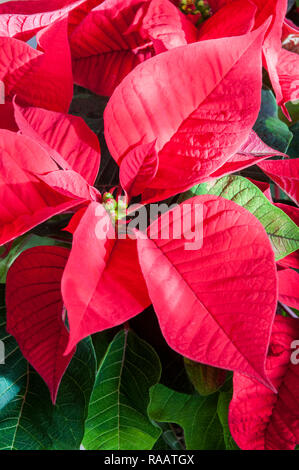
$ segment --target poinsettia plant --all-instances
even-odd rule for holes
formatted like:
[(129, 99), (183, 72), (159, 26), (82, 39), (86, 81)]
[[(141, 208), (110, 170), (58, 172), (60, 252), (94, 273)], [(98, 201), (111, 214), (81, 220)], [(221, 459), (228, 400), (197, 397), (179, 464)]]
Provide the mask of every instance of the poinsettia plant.
[(299, 97), (298, 14), (295, 2), (284, 0), (63, 0), (50, 2), (42, 0), (3, 2), (0, 6), (0, 75), (2, 99), (0, 113), (0, 450), (183, 450), (220, 449), (269, 450), (294, 450), (299, 444), (299, 140)]

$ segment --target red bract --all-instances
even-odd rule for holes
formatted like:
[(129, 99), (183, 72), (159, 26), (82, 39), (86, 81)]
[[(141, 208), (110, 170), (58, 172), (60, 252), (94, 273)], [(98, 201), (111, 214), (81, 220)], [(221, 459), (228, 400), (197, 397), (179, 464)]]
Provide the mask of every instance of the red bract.
[(60, 285), (63, 272), (70, 251), (61, 247), (37, 247), (27, 250), (19, 256), (9, 272), (7, 280), (6, 301), (8, 307), (7, 324), (7, 331), (15, 337), (24, 356), (38, 372), (48, 385), (53, 403), (55, 403), (60, 381), (74, 353), (74, 349), (67, 355), (63, 355), (68, 341), (69, 335), (63, 320), (63, 304)]
[(72, 29), (69, 37), (72, 54), (74, 79), (76, 83), (102, 95), (111, 95), (114, 89), (129, 72), (137, 65), (153, 55), (152, 41), (143, 37), (138, 30), (138, 23), (148, 6), (150, 0), (106, 0), (98, 6), (92, 9), (82, 21), (76, 26), (72, 25)]
[[(297, 250), (279, 261), (278, 264), (281, 266), (285, 267), (289, 267), (297, 269), (299, 269), (299, 250)], [(275, 205), (281, 209), (299, 226), (299, 208), (297, 207), (291, 206), (286, 204), (276, 203)]]
[(27, 44), (17, 39), (6, 37), (0, 37), (0, 80), (4, 83), (6, 100), (12, 100), (13, 96), (17, 94), (22, 100), (31, 105), (38, 106), (57, 111), (62, 111), (67, 112), (72, 98), (73, 90), (73, 84), (70, 53), (67, 38), (67, 22), (65, 20), (55, 24), (49, 29), (45, 29), (38, 33), (39, 43), (43, 51), (35, 50)]
[[(242, 449), (251, 450), (292, 450), (299, 441), (299, 415), (297, 398), (299, 393), (299, 369), (296, 361), (298, 356), (294, 350), (294, 343), (299, 337), (299, 324), (298, 320), (277, 316), (273, 329), (266, 367), (268, 376), (278, 391), (277, 395), (256, 381), (237, 373), (234, 374), (234, 393), (229, 412), (229, 424), (232, 435), (236, 442)], [(294, 358), (290, 357), (293, 352)]]
[[(299, 59), (298, 54), (288, 53), (282, 49), (281, 41), (283, 28), (286, 35), (286, 28), (291, 29), (284, 21), (287, 7), (287, 0), (225, 0), (210, 3), (213, 15), (200, 26), (197, 40), (203, 40), (242, 35), (259, 27), (266, 21), (270, 19), (263, 43), (263, 62), (268, 71), (277, 100), (278, 104), (282, 106), (287, 116), (287, 111), (284, 105), (287, 101), (298, 99), (299, 95), (298, 75)], [(152, 24), (155, 31), (163, 31), (159, 38), (166, 49), (177, 46), (179, 41), (182, 46), (191, 37), (190, 30), (194, 27), (190, 20), (188, 25), (183, 21), (175, 21), (174, 7), (170, 8), (168, 0), (153, 0), (153, 5), (157, 4), (156, 8), (150, 8), (148, 14), (145, 18), (145, 30), (152, 31), (147, 27)], [(175, 30), (168, 33), (168, 25), (171, 17), (175, 25)], [(156, 53), (162, 50), (160, 45), (160, 49), (156, 48)], [(167, 25), (164, 20), (167, 14)], [(152, 11), (152, 18), (149, 16)]]
[(21, 133), (29, 137), (40, 144), (60, 167), (64, 169), (71, 169), (78, 173), (90, 184), (94, 184), (100, 164), (101, 153), (97, 136), (91, 131), (82, 118), (70, 115), (45, 110), (38, 108), (20, 106), (14, 103), (14, 107), (15, 119)]
[[(267, 68), (276, 96), (278, 104), (282, 106), (287, 114), (284, 104), (288, 101), (298, 99), (299, 95), (298, 75), (299, 61), (298, 55), (290, 53), (287, 55), (281, 46), (282, 30), (285, 23), (285, 18), (287, 7), (287, 0), (254, 0), (251, 2), (256, 5), (257, 9), (255, 17), (255, 21), (254, 28), (259, 27), (268, 18), (272, 18), (271, 23), (265, 36), (265, 40), (263, 46), (264, 63)], [(233, 7), (237, 5), (238, 0), (227, 0), (227, 4), (231, 3)], [(220, 22), (217, 26), (221, 28)], [(238, 15), (242, 14), (239, 10)]]
[(82, 119), (77, 117), (30, 107), (21, 107), (14, 102), (15, 120), (22, 135), (4, 130), (0, 130), (0, 160), (2, 170), (0, 176), (1, 188), (1, 214), (0, 245), (6, 243), (53, 216), (84, 203), (100, 198), (99, 192), (91, 186), (96, 178), (100, 162), (100, 149), (96, 135), (91, 131)]
[(0, 163), (1, 167), (0, 180), (0, 216), (1, 220), (0, 235), (0, 245), (1, 245), (21, 235), (37, 225), (55, 215), (65, 211), (79, 203), (75, 200), (55, 191), (41, 181), (36, 175), (40, 173), (47, 173), (58, 169), (57, 165), (39, 145), (25, 136), (21, 136), (6, 130), (0, 130)]
[(55, 0), (50, 2), (47, 0), (39, 0), (33, 2), (15, 1), (3, 4), (0, 5), (0, 35), (5, 36), (12, 37), (26, 41), (32, 37), (37, 32), (46, 26), (55, 22), (82, 3), (86, 3), (86, 0), (80, 0), (76, 1), (70, 0)]
[(299, 294), (298, 290), (299, 280), (299, 274), (295, 270), (291, 269), (285, 269), (278, 271), (278, 275), (279, 299), (282, 303), (299, 310)]
[[(276, 302), (275, 274), (273, 272), (273, 253), (266, 235), (259, 222), (245, 210), (231, 201), (213, 196), (200, 196), (187, 201), (172, 211), (169, 227), (171, 231), (184, 211), (194, 213), (200, 204), (203, 211), (202, 248), (194, 251), (184, 249), (185, 239), (162, 239), (163, 227), (168, 226), (169, 214), (165, 214), (147, 230), (152, 239), (138, 240), (139, 261), (148, 287), (150, 297), (158, 317), (163, 334), (171, 347), (181, 354), (191, 359), (225, 369), (242, 370), (247, 374), (268, 383), (264, 370), (264, 363)], [(200, 229), (192, 224), (191, 232)]]
[[(248, 138), (257, 116), (260, 104), (261, 70), (260, 54), (264, 31), (260, 30), (240, 37), (204, 41), (174, 49), (159, 55), (140, 65), (126, 77), (115, 91), (105, 110), (105, 136), (110, 152), (119, 165), (136, 154), (132, 151), (141, 145), (155, 142), (159, 163), (157, 173), (146, 186), (160, 199), (166, 189), (170, 196), (191, 187), (195, 182), (206, 180), (233, 157)], [(225, 173), (230, 171), (226, 166)]]
[[(62, 290), (70, 325), (70, 342), (67, 351), (71, 350), (80, 339), (89, 334), (119, 325), (143, 310), (152, 301), (166, 340), (172, 348), (189, 358), (219, 367), (241, 371), (269, 385), (264, 369), (264, 362), (276, 304), (276, 276), (273, 251), (264, 230), (255, 217), (233, 202), (212, 196), (201, 196), (190, 200), (166, 214), (148, 228), (148, 238), (137, 231), (138, 262), (135, 239), (111, 239), (112, 228), (110, 220), (100, 204), (91, 203), (75, 231), (73, 246), (62, 281)], [(186, 210), (193, 219), (189, 235), (198, 232), (203, 241), (203, 248), (185, 250), (186, 238), (176, 239), (173, 230), (175, 222), (181, 225)], [(199, 206), (203, 209), (203, 226), (194, 218)], [(169, 227), (169, 239), (162, 239), (159, 226)]]
[(74, 234), (72, 250), (62, 280), (62, 292), (68, 315), (70, 330), (70, 341), (67, 351), (71, 350), (81, 339), (91, 334), (120, 324), (144, 310), (150, 303), (145, 284), (140, 271), (137, 252), (136, 240), (124, 239), (117, 240), (113, 238), (114, 230), (107, 213), (101, 204), (94, 202), (89, 205)]
[(289, 159), (287, 160), (274, 160), (258, 163), (258, 166), (292, 199), (293, 199), (295, 203), (299, 204), (299, 159)]

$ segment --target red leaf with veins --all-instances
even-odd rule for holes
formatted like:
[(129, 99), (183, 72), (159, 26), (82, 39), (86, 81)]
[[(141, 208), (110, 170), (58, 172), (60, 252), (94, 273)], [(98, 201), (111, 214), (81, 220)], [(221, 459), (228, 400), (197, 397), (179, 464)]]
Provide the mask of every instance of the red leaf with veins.
[(36, 175), (38, 179), (44, 182), (56, 191), (68, 197), (81, 199), (87, 201), (101, 199), (101, 195), (97, 189), (92, 186), (90, 186), (82, 176), (76, 172), (72, 170), (56, 170), (43, 175)]
[(78, 204), (78, 200), (71, 199), (55, 191), (47, 185), (39, 180), (35, 175), (39, 173), (47, 173), (58, 169), (56, 164), (38, 144), (28, 138), (6, 130), (0, 130), (0, 218), (1, 222), (0, 231), (0, 245), (1, 245), (19, 236), (53, 216), (62, 212)]
[(49, 246), (49, 247), (42, 246), (29, 249), (22, 253), (10, 268), (7, 276), (6, 295), (7, 317), (7, 331), (15, 337), (24, 356), (41, 376), (49, 387), (52, 401), (55, 402), (61, 379), (74, 353), (74, 348), (68, 355), (64, 355), (69, 336), (63, 320), (63, 304), (60, 285), (63, 272), (69, 253), (66, 248)]
[(56, 111), (62, 111), (67, 112), (72, 98), (73, 89), (73, 85), (70, 53), (67, 38), (67, 22), (64, 20), (54, 24), (51, 28), (47, 28), (38, 33), (39, 41), (40, 45), (44, 52), (39, 51), (34, 49), (27, 44), (17, 39), (5, 37), (0, 37), (0, 80), (4, 81), (6, 97), (7, 100), (12, 100), (13, 96), (17, 95), (25, 102), (30, 105), (38, 106)]
[(197, 40), (197, 29), (176, 6), (167, 0), (152, 0), (150, 3), (146, 14), (142, 21), (142, 29), (147, 36), (153, 41), (156, 53), (163, 52), (167, 50), (194, 42)]
[(115, 88), (128, 73), (137, 65), (153, 55), (153, 49), (151, 41), (140, 34), (138, 25), (148, 6), (150, 0), (106, 0), (93, 9), (73, 31), (70, 37), (70, 43), (72, 54), (74, 79), (77, 84), (85, 87), (98, 94), (110, 96)]
[[(277, 262), (280, 266), (287, 267), (296, 268), (294, 269), (299, 269), (299, 249), (282, 259)], [(287, 204), (277, 203), (274, 205), (278, 207), (282, 210), (299, 226), (299, 208), (297, 207), (291, 206)]]
[[(231, 201), (216, 196), (200, 196), (188, 200), (170, 212), (165, 214), (147, 229), (152, 238), (137, 240), (139, 261), (162, 332), (169, 345), (180, 354), (193, 360), (217, 367), (241, 372), (255, 378), (268, 385), (269, 381), (265, 372), (265, 360), (275, 313), (277, 298), (277, 288), (276, 271), (273, 251), (265, 230), (257, 219), (245, 209)], [(172, 235), (174, 228), (181, 227), (182, 220), (188, 220), (187, 213), (192, 215), (192, 224), (186, 231), (190, 234), (196, 230), (203, 243), (201, 248), (186, 250), (184, 238), (176, 239), (172, 236), (163, 239), (161, 235), (162, 227), (168, 227)], [(196, 210), (203, 210), (203, 224), (195, 221)]]
[[(259, 58), (263, 34), (262, 30), (239, 37), (226, 38), (219, 40), (211, 40), (180, 47), (159, 55), (140, 65), (126, 77), (115, 91), (105, 110), (105, 134), (109, 149), (114, 159), (120, 164), (127, 153), (142, 144), (147, 144), (157, 139), (156, 146), (159, 158), (159, 166), (156, 176), (148, 187), (157, 190), (172, 189), (172, 195), (187, 189), (200, 179), (206, 178), (220, 167), (235, 154), (246, 140), (256, 119), (260, 105), (261, 65)], [(160, 86), (163, 81), (170, 84), (167, 88)]]
[(280, 160), (263, 161), (265, 162), (258, 163), (258, 166), (295, 202), (299, 205), (299, 158), (296, 159)]
[(6, 2), (0, 5), (0, 36), (14, 37), (25, 41), (29, 40), (34, 34), (44, 27), (49, 25), (60, 19), (69, 12), (80, 4), (85, 3), (85, 0), (73, 1), (75, 0), (51, 0), (51, 3), (47, 0), (25, 2), (21, 1)]
[(266, 367), (269, 378), (279, 392), (276, 394), (256, 381), (237, 373), (234, 374), (234, 392), (229, 411), (229, 424), (232, 435), (237, 444), (243, 449), (248, 450), (292, 450), (299, 441), (299, 412), (298, 407), (299, 385), (299, 367), (290, 360), (293, 342), (299, 339), (299, 321), (294, 319), (277, 316), (274, 324)]
[(238, 0), (224, 6), (203, 23), (199, 31), (198, 40), (216, 39), (217, 38), (232, 36), (237, 36), (248, 33), (252, 28), (254, 24), (257, 7), (249, 0)]
[(99, 170), (101, 154), (98, 139), (96, 135), (87, 125), (82, 118), (67, 114), (44, 110), (45, 109), (30, 107), (23, 107), (14, 102), (15, 115), (16, 121), (21, 132), (34, 140), (44, 147), (52, 158), (64, 169), (72, 169), (78, 173), (90, 184), (94, 183)]
[(119, 174), (120, 182), (123, 189), (131, 196), (136, 196), (142, 192), (156, 175), (158, 167), (158, 158), (155, 146), (155, 142), (147, 144), (141, 145), (129, 152), (122, 162)]
[(297, 53), (288, 51), (284, 49), (281, 49), (278, 58), (277, 70), (282, 94), (283, 94), (283, 103), (290, 101), (295, 101), (299, 99), (299, 56)]
[(240, 148), (235, 155), (234, 155), (218, 169), (213, 173), (209, 176), (212, 178), (224, 176), (224, 175), (235, 172), (253, 165), (267, 158), (278, 155), (284, 156), (286, 155), (266, 145), (258, 136), (254, 131), (251, 131), (247, 140)]
[(142, 311), (150, 304), (145, 283), (141, 273), (138, 261), (136, 240), (126, 239), (116, 240), (110, 237), (114, 232), (109, 216), (101, 204), (92, 202), (88, 207), (80, 222), (74, 234), (72, 250), (62, 279), (62, 290), (64, 302), (67, 310), (70, 329), (70, 338), (67, 353), (83, 338), (89, 335), (118, 325), (126, 321)]
[(278, 271), (278, 280), (279, 294), (278, 298), (282, 303), (299, 310), (299, 274), (295, 270), (291, 269), (285, 269)]

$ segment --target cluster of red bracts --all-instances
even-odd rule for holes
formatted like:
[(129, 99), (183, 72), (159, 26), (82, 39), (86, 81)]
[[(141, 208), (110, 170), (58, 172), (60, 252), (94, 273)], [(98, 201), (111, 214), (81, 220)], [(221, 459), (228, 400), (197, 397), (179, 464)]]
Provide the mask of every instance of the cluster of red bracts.
[[(299, 198), (298, 159), (264, 160), (280, 153), (266, 146), (252, 130), (259, 111), (262, 82), (262, 65), (267, 69), (278, 103), (287, 114), (285, 103), (299, 98), (299, 55), (281, 48), (282, 39), (299, 31), (285, 19), (287, 0), (209, 0), (209, 18), (198, 24), (179, 3), (166, 0), (105, 0), (51, 1), (34, 2), (14, 2), (0, 6), (0, 80), (4, 83), (6, 101), (0, 107), (0, 245), (6, 244), (57, 214), (68, 211), (75, 214), (67, 229), (74, 234), (71, 250), (56, 246), (31, 248), (20, 255), (8, 272), (6, 291), (8, 331), (15, 336), (24, 355), (47, 383), (54, 403), (61, 379), (79, 341), (88, 335), (122, 324), (153, 304), (163, 334), (170, 347), (185, 357), (213, 366), (234, 371), (234, 392), (229, 418), (231, 433), (242, 449), (293, 449), (299, 442), (299, 412), (296, 400), (299, 395), (299, 366), (290, 363), (291, 344), (299, 335), (299, 320), (275, 316), (278, 299), (290, 307), (299, 308), (297, 269), (299, 265), (298, 251), (276, 263), (272, 247), (264, 228), (255, 216), (234, 202), (215, 196), (198, 196), (185, 202), (192, 213), (198, 203), (203, 207), (202, 249), (185, 251), (184, 240), (160, 238), (165, 214), (151, 225), (146, 236), (136, 230), (134, 238), (114, 239), (108, 236), (114, 225), (102, 202), (102, 196), (94, 186), (100, 163), (100, 150), (98, 139), (81, 118), (67, 115), (75, 83), (110, 98), (104, 114), (106, 140), (111, 154), (120, 167), (120, 185), (130, 198), (140, 196), (144, 204), (160, 201), (189, 189), (193, 186), (256, 164), (298, 204)], [(96, 225), (103, 220), (108, 226), (107, 237), (97, 238)], [(298, 224), (298, 208), (280, 207)], [(179, 206), (172, 210), (170, 224), (183, 215)], [(26, 42), (34, 36), (38, 42), (36, 50)], [(66, 308), (69, 330), (65, 325), (62, 314)]]

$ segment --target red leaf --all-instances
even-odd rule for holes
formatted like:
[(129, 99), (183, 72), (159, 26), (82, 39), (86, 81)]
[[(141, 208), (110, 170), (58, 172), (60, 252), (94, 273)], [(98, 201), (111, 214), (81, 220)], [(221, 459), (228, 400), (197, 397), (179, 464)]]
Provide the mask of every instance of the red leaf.
[(258, 8), (258, 14), (256, 20), (256, 27), (261, 26), (267, 18), (271, 17), (271, 23), (265, 36), (263, 47), (264, 62), (265, 62), (276, 97), (278, 105), (282, 105), (287, 101), (287, 97), (284, 96), (279, 79), (278, 72), (278, 62), (281, 49), (281, 45), (282, 27), (287, 9), (287, 0), (254, 0), (254, 2)]
[(266, 368), (268, 376), (278, 390), (276, 394), (256, 381), (237, 373), (234, 374), (234, 392), (229, 411), (229, 424), (232, 435), (237, 444), (243, 449), (248, 450), (292, 450), (299, 441), (299, 415), (298, 406), (299, 384), (299, 366), (289, 360), (294, 341), (299, 339), (299, 320), (281, 317), (276, 317), (273, 330)]
[[(162, 332), (169, 345), (176, 351), (184, 356), (196, 361), (224, 369), (235, 370), (256, 378), (269, 386), (269, 382), (264, 369), (267, 350), (276, 307), (277, 295), (276, 271), (273, 251), (265, 230), (257, 219), (245, 209), (231, 201), (216, 196), (200, 196), (188, 200), (152, 224), (148, 230), (151, 239), (138, 240), (139, 261)], [(195, 244), (192, 249), (186, 249), (186, 239), (173, 236), (173, 230), (178, 230), (188, 219), (187, 214), (192, 214), (192, 225), (183, 231), (190, 236), (196, 232), (201, 247)], [(170, 213), (170, 237), (163, 234), (162, 228), (168, 229)], [(203, 221), (201, 227), (200, 214), (202, 209)], [(200, 217), (196, 222), (196, 212)]]
[(220, 177), (225, 175), (231, 173), (235, 172), (253, 165), (267, 158), (278, 155), (285, 156), (286, 155), (266, 145), (258, 136), (254, 131), (251, 131), (246, 142), (242, 145), (235, 155), (234, 155), (228, 160), (223, 165), (210, 175), (211, 178)]
[[(56, 191), (62, 194), (67, 197), (75, 199), (81, 199), (87, 201), (100, 199), (101, 196), (98, 190), (87, 183), (86, 180), (77, 173), (71, 170), (56, 170), (48, 173), (44, 175), (37, 175), (37, 178), (45, 183)], [(77, 201), (77, 205), (78, 204), (83, 201)]]
[[(109, 149), (114, 158), (119, 164), (127, 153), (141, 144), (147, 144), (157, 139), (156, 146), (159, 158), (159, 166), (156, 177), (150, 183), (149, 188), (162, 190), (172, 188), (174, 194), (188, 188), (201, 178), (207, 177), (235, 154), (248, 137), (257, 116), (260, 104), (261, 72), (261, 64), (258, 60), (263, 33), (261, 31), (238, 37), (205, 41), (176, 48), (152, 58), (139, 66), (125, 78), (115, 91), (105, 110), (105, 134)], [(238, 93), (235, 86), (236, 80), (238, 84)], [(169, 84), (166, 89), (161, 83)]]
[(147, 36), (153, 41), (156, 53), (159, 53), (167, 50), (194, 42), (197, 40), (197, 29), (177, 7), (167, 0), (152, 0), (150, 3), (146, 14), (142, 21), (142, 29)]
[(29, 249), (22, 253), (13, 264), (8, 272), (6, 289), (7, 331), (15, 337), (24, 356), (41, 376), (48, 385), (53, 403), (55, 402), (61, 379), (74, 353), (74, 348), (67, 356), (63, 355), (68, 341), (69, 335), (63, 321), (63, 304), (60, 286), (62, 274), (70, 251), (61, 247), (44, 246)]
[(73, 85), (70, 54), (67, 39), (67, 22), (64, 20), (54, 24), (50, 29), (44, 29), (42, 32), (38, 33), (40, 45), (44, 52), (38, 51), (32, 48), (27, 44), (19, 40), (6, 37), (0, 37), (0, 80), (4, 81), (6, 97), (7, 100), (12, 100), (13, 96), (17, 95), (25, 102), (31, 105), (38, 106), (56, 111), (63, 111), (67, 112), (72, 98), (73, 89)]
[(270, 184), (266, 182), (257, 181), (253, 179), (250, 178), (246, 178), (253, 183), (260, 189), (270, 202), (274, 202), (272, 198)]
[(62, 290), (64, 302), (67, 308), (70, 330), (70, 338), (67, 353), (83, 338), (91, 334), (120, 324), (144, 310), (150, 303), (144, 281), (139, 266), (137, 253), (136, 240), (126, 239), (116, 240), (112, 238), (114, 231), (108, 215), (102, 205), (92, 201), (87, 209), (74, 233), (72, 250), (62, 279)]
[(257, 7), (250, 0), (239, 0), (226, 4), (214, 14), (206, 21), (200, 27), (198, 40), (214, 39), (223, 37), (236, 36), (248, 33), (253, 28)]
[(283, 100), (280, 104), (290, 101), (295, 101), (299, 99), (299, 55), (294, 52), (290, 52), (282, 48), (278, 57), (277, 71), (278, 73), (281, 90), (283, 96)]
[(62, 18), (67, 13), (86, 1), (84, 0), (77, 1), (69, 0), (51, 0), (51, 3), (47, 0), (40, 0), (32, 2), (16, 1), (3, 4), (0, 5), (0, 36), (14, 37), (21, 40), (26, 41), (42, 28)]
[(156, 175), (158, 167), (158, 158), (154, 143), (141, 145), (130, 152), (129, 153), (122, 162), (119, 175), (122, 188), (131, 196), (135, 196), (141, 193)]
[(7, 102), (9, 103), (6, 103), (0, 104), (0, 129), (6, 129), (11, 131), (16, 132), (18, 131), (18, 127), (15, 121), (14, 114), (13, 106), (12, 103)]
[(278, 300), (290, 307), (292, 307), (299, 310), (299, 274), (292, 269), (284, 269), (279, 271), (278, 272), (278, 281), (279, 293)]
[[(296, 251), (292, 253), (284, 258), (278, 261), (278, 265), (285, 267), (290, 267), (295, 269), (299, 269), (299, 250), (296, 250)], [(274, 205), (278, 207), (282, 210), (299, 226), (299, 208), (297, 207), (291, 206), (287, 204), (277, 203)]]
[(0, 217), (1, 221), (0, 234), (0, 245), (1, 245), (21, 235), (32, 228), (53, 216), (62, 212), (78, 204), (78, 201), (66, 197), (58, 193), (39, 180), (34, 174), (56, 170), (57, 166), (53, 161), (39, 145), (27, 138), (6, 130), (0, 130)]
[(289, 159), (287, 160), (281, 160), (265, 161), (258, 164), (258, 165), (279, 187), (292, 199), (299, 205), (299, 159)]
[(152, 56), (153, 50), (151, 41), (142, 37), (137, 28), (135, 32), (134, 25), (139, 23), (141, 16), (145, 13), (150, 0), (106, 0), (93, 9), (73, 31), (70, 37), (70, 43), (72, 54), (74, 79), (76, 83), (89, 89), (97, 94), (110, 96), (115, 88), (121, 81), (136, 65)]
[(66, 114), (49, 111), (40, 108), (24, 107), (14, 103), (15, 115), (16, 121), (22, 134), (26, 135), (39, 143), (62, 168), (67, 169), (72, 169), (81, 175), (88, 183), (93, 184), (96, 178), (99, 169), (101, 156), (99, 143), (97, 137), (86, 124), (82, 118)]

